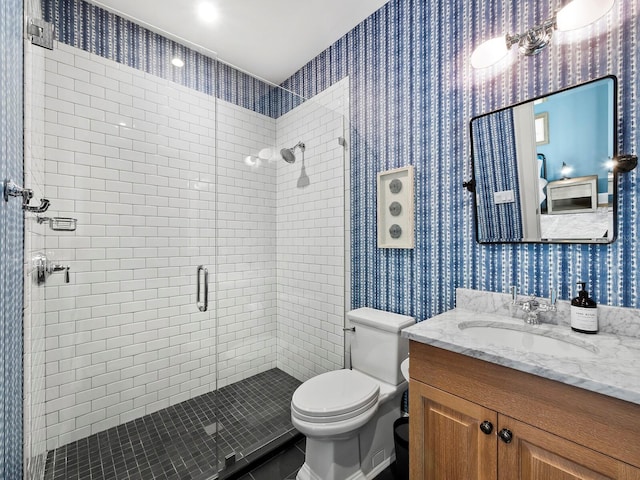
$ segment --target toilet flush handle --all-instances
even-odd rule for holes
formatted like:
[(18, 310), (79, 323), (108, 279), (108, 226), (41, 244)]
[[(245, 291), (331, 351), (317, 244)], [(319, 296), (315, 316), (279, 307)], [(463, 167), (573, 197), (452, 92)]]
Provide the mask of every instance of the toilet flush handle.
[(355, 327), (347, 327), (343, 328), (343, 331), (348, 331), (355, 332)]

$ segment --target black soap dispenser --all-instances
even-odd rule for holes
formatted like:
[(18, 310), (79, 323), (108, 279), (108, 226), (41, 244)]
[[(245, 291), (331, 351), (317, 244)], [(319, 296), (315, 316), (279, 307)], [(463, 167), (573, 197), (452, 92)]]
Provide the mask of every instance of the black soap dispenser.
[(591, 334), (596, 334), (598, 331), (597, 304), (593, 299), (589, 298), (588, 293), (585, 288), (586, 282), (576, 282), (583, 287), (578, 293), (578, 296), (572, 299), (571, 304), (571, 329), (577, 332)]

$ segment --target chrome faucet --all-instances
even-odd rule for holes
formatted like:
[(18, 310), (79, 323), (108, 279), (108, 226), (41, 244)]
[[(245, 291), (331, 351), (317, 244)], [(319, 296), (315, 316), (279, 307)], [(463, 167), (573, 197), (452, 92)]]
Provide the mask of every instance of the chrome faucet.
[(535, 295), (531, 295), (529, 299), (525, 301), (519, 301), (517, 297), (517, 287), (511, 285), (512, 304), (520, 307), (526, 314), (525, 323), (535, 325), (539, 324), (539, 312), (555, 312), (557, 309), (556, 302), (557, 304), (557, 296), (552, 288), (550, 292), (550, 298), (548, 303), (542, 303), (538, 301)]

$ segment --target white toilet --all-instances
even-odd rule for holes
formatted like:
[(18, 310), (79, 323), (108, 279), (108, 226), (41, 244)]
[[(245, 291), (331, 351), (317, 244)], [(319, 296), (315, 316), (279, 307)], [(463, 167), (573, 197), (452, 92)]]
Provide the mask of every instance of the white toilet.
[(400, 370), (400, 364), (408, 355), (408, 340), (400, 337), (400, 330), (415, 323), (412, 317), (366, 308), (361, 308), (348, 313), (347, 317), (355, 328), (351, 342), (351, 354), (352, 370), (339, 370), (321, 374), (303, 383), (293, 394), (291, 405), (292, 422), (295, 428), (306, 436), (306, 459), (297, 476), (297, 480), (351, 480), (372, 479), (394, 460), (393, 422), (400, 416), (401, 396), (408, 386)]

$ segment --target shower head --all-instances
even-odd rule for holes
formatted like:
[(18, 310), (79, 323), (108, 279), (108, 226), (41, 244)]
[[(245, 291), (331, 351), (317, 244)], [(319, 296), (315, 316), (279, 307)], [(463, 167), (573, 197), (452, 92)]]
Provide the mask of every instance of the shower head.
[(295, 154), (295, 149), (298, 148), (304, 153), (306, 146), (301, 140), (296, 145), (290, 148), (283, 148), (280, 152), (282, 157), (286, 162), (291, 164), (295, 162), (296, 159)]
[(283, 148), (280, 152), (283, 159), (288, 163), (294, 163), (296, 158), (295, 157), (295, 153), (294, 155), (293, 149), (287, 148)]

